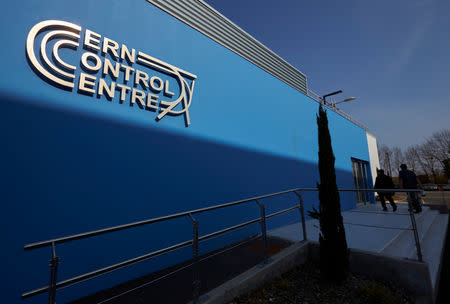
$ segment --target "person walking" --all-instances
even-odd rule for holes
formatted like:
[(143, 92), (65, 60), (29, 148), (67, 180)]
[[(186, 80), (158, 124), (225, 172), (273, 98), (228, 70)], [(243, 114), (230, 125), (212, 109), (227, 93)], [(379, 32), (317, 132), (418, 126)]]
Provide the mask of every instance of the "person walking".
[[(374, 188), (377, 189), (394, 189), (394, 184), (391, 177), (387, 175), (384, 174), (384, 170), (380, 169), (381, 170), (377, 170), (377, 175)], [(380, 199), (383, 210), (383, 211), (387, 211), (388, 210), (386, 206), (385, 199), (387, 199), (392, 207), (394, 213), (397, 209), (397, 207), (392, 197), (394, 193), (392, 192), (378, 192), (378, 195)]]
[[(407, 169), (407, 164), (401, 164), (399, 173), (400, 189), (417, 189), (419, 188), (423, 190), (423, 186), (420, 181), (416, 175), (413, 171)], [(415, 213), (418, 213), (422, 211), (422, 209), (417, 192), (408, 192), (407, 195), (408, 202), (414, 209)]]

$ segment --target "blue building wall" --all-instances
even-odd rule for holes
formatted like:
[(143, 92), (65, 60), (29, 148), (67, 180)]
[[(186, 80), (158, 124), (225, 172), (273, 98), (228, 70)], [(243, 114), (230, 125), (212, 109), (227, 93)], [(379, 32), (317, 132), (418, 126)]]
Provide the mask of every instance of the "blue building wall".
[[(3, 273), (1, 285), (4, 303), (43, 303), (45, 295), (22, 301), (19, 296), (24, 291), (48, 284), (49, 247), (24, 253), (23, 244), (198, 208), (297, 187), (315, 187), (318, 181), (316, 115), (317, 103), (225, 48), (145, 1), (31, 1), (20, 1), (4, 3), (4, 14), (0, 22), (1, 28), (3, 68), (0, 78), (1, 185), (2, 218), (1, 225)], [(29, 65), (25, 52), (27, 32), (37, 23), (49, 19), (65, 20), (89, 29), (197, 75), (190, 111), (191, 126), (186, 127), (182, 116), (168, 116), (155, 122), (156, 114), (130, 105), (128, 99), (122, 104), (116, 99), (97, 98), (59, 89), (41, 79)], [(57, 246), (57, 252), (61, 259), (59, 279), (63, 279), (191, 238), (191, 224), (187, 218)], [(351, 157), (369, 161), (365, 131), (332, 112), (328, 112), (339, 187), (353, 187)], [(59, 292), (57, 302), (64, 302), (173, 264), (190, 257), (191, 250), (187, 248)], [(215, 211), (208, 215), (198, 215), (201, 234), (257, 217), (259, 213), (257, 206), (251, 204)], [(203, 253), (258, 232), (259, 226), (255, 226), (200, 245)], [(266, 200), (268, 212), (291, 206), (298, 201), (295, 195)], [(270, 221), (271, 228), (299, 220), (297, 212)], [(355, 206), (354, 194), (348, 193), (342, 196), (342, 208), (347, 209)], [(69, 62), (84, 52), (81, 47), (76, 50), (62, 50), (62, 55)], [(306, 209), (318, 204), (316, 194), (305, 194)]]

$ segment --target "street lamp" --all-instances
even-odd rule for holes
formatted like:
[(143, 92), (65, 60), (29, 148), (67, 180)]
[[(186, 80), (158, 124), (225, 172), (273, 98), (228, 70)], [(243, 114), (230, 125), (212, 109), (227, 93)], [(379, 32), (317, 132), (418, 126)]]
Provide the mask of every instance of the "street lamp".
[(331, 105), (337, 110), (339, 110), (336, 105), (340, 103), (347, 102), (357, 99), (355, 97), (351, 97), (346, 99), (333, 104)]
[(327, 97), (338, 94), (342, 93), (342, 90), (339, 90), (325, 95), (324, 94), (322, 98), (323, 100), (325, 106), (326, 104), (326, 97)]
[(356, 99), (355, 97), (350, 97), (348, 98), (338, 102), (334, 103), (334, 105), (336, 105), (340, 103), (352, 101)]

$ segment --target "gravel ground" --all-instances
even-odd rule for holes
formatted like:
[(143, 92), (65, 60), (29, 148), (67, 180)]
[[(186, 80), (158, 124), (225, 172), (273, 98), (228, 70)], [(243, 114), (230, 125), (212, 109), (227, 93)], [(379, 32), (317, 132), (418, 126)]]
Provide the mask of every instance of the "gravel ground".
[(241, 304), (245, 303), (252, 304), (277, 304), (300, 303), (309, 304), (318, 303), (322, 304), (329, 303), (373, 303), (381, 304), (414, 303), (414, 299), (409, 295), (407, 291), (391, 283), (378, 280), (376, 281), (364, 276), (351, 274), (343, 284), (338, 285), (322, 282), (321, 283), (319, 265), (312, 262), (308, 262), (272, 280), (267, 282), (257, 289), (250, 293), (234, 299), (230, 304)]

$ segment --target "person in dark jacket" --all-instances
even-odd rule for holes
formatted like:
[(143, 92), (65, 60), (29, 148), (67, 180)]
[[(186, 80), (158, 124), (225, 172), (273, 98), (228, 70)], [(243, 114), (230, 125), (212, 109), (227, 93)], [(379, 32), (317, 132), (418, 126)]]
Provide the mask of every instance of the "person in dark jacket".
[[(394, 189), (395, 187), (391, 177), (384, 174), (384, 170), (380, 169), (381, 170), (377, 170), (377, 175), (374, 188), (377, 189)], [(378, 192), (379, 197), (382, 205), (383, 211), (387, 211), (388, 210), (386, 206), (385, 199), (387, 199), (390, 203), (392, 207), (394, 212), (398, 209), (392, 197), (392, 195), (395, 193), (391, 192)]]
[[(416, 175), (413, 171), (407, 169), (407, 164), (401, 164), (399, 174), (400, 188), (405, 189), (417, 189), (419, 188), (423, 190), (423, 187), (420, 181)], [(422, 211), (421, 203), (420, 203), (417, 192), (408, 192), (407, 200), (414, 209), (415, 213), (418, 213)]]

